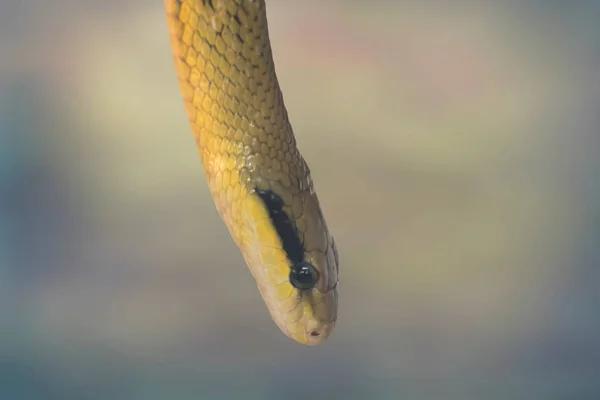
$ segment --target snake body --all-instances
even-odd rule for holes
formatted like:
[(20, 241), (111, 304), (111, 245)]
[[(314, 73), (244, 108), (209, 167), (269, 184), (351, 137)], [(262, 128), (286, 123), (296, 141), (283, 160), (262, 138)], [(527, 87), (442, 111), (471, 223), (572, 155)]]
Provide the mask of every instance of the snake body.
[(217, 211), (240, 250), (274, 322), (289, 337), (303, 344), (314, 345), (322, 342), (331, 334), (337, 319), (338, 254), (334, 240), (329, 231), (318, 200), (308, 166), (297, 147), (275, 71), (267, 24), (265, 0), (165, 0), (167, 22), (179, 85), (189, 122)]

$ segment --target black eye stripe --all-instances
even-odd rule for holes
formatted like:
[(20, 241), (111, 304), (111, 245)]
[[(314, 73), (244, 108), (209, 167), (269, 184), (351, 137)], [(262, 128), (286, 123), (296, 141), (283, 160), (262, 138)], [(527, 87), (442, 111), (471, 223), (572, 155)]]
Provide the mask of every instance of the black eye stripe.
[(283, 248), (292, 266), (289, 279), (291, 284), (296, 288), (300, 290), (310, 290), (315, 286), (320, 276), (316, 268), (310, 264), (304, 261), (304, 257), (305, 250), (301, 241), (296, 227), (294, 223), (283, 209), (283, 202), (281, 198), (273, 192), (269, 190), (261, 190), (256, 188), (255, 191), (261, 199), (268, 211), (269, 217), (282, 243)]
[(283, 202), (280, 196), (276, 195), (273, 191), (267, 190), (261, 190), (256, 187), (255, 191), (263, 202), (269, 213), (269, 217), (281, 240), (283, 248), (290, 262), (293, 265), (303, 262), (305, 250), (301, 241), (296, 227), (294, 223), (283, 209)]

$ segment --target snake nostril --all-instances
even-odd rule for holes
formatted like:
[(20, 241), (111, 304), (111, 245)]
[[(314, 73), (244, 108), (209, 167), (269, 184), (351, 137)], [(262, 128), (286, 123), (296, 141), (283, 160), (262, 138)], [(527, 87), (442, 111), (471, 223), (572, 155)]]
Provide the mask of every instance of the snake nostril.
[(320, 335), (321, 334), (317, 331), (313, 331), (309, 334), (314, 337), (315, 337)]

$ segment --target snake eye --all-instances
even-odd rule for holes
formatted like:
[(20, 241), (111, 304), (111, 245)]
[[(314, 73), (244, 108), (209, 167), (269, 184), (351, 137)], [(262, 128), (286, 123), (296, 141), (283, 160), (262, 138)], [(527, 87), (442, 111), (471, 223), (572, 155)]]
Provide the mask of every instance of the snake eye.
[(308, 290), (313, 288), (316, 284), (319, 278), (319, 272), (310, 264), (305, 262), (301, 262), (294, 265), (291, 269), (290, 276), (289, 275), (290, 283), (296, 288), (302, 290)]

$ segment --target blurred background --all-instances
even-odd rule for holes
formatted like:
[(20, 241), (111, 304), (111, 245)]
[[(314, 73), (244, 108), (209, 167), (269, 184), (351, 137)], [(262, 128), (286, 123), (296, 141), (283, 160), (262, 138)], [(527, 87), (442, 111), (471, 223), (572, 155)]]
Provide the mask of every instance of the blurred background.
[(338, 245), (341, 265), (339, 323), (333, 336), (322, 346), (309, 349), (288, 339), (274, 326), (238, 250), (215, 211), (180, 98), (161, 1), (35, 0), (0, 4), (0, 399), (483, 399), (600, 399), (600, 249), (596, 248), (600, 234), (600, 78), (600, 1), (515, 1), (499, 2), (274, 0), (267, 3), (271, 37), (279, 79), (301, 151), (310, 165), (326, 218)]

